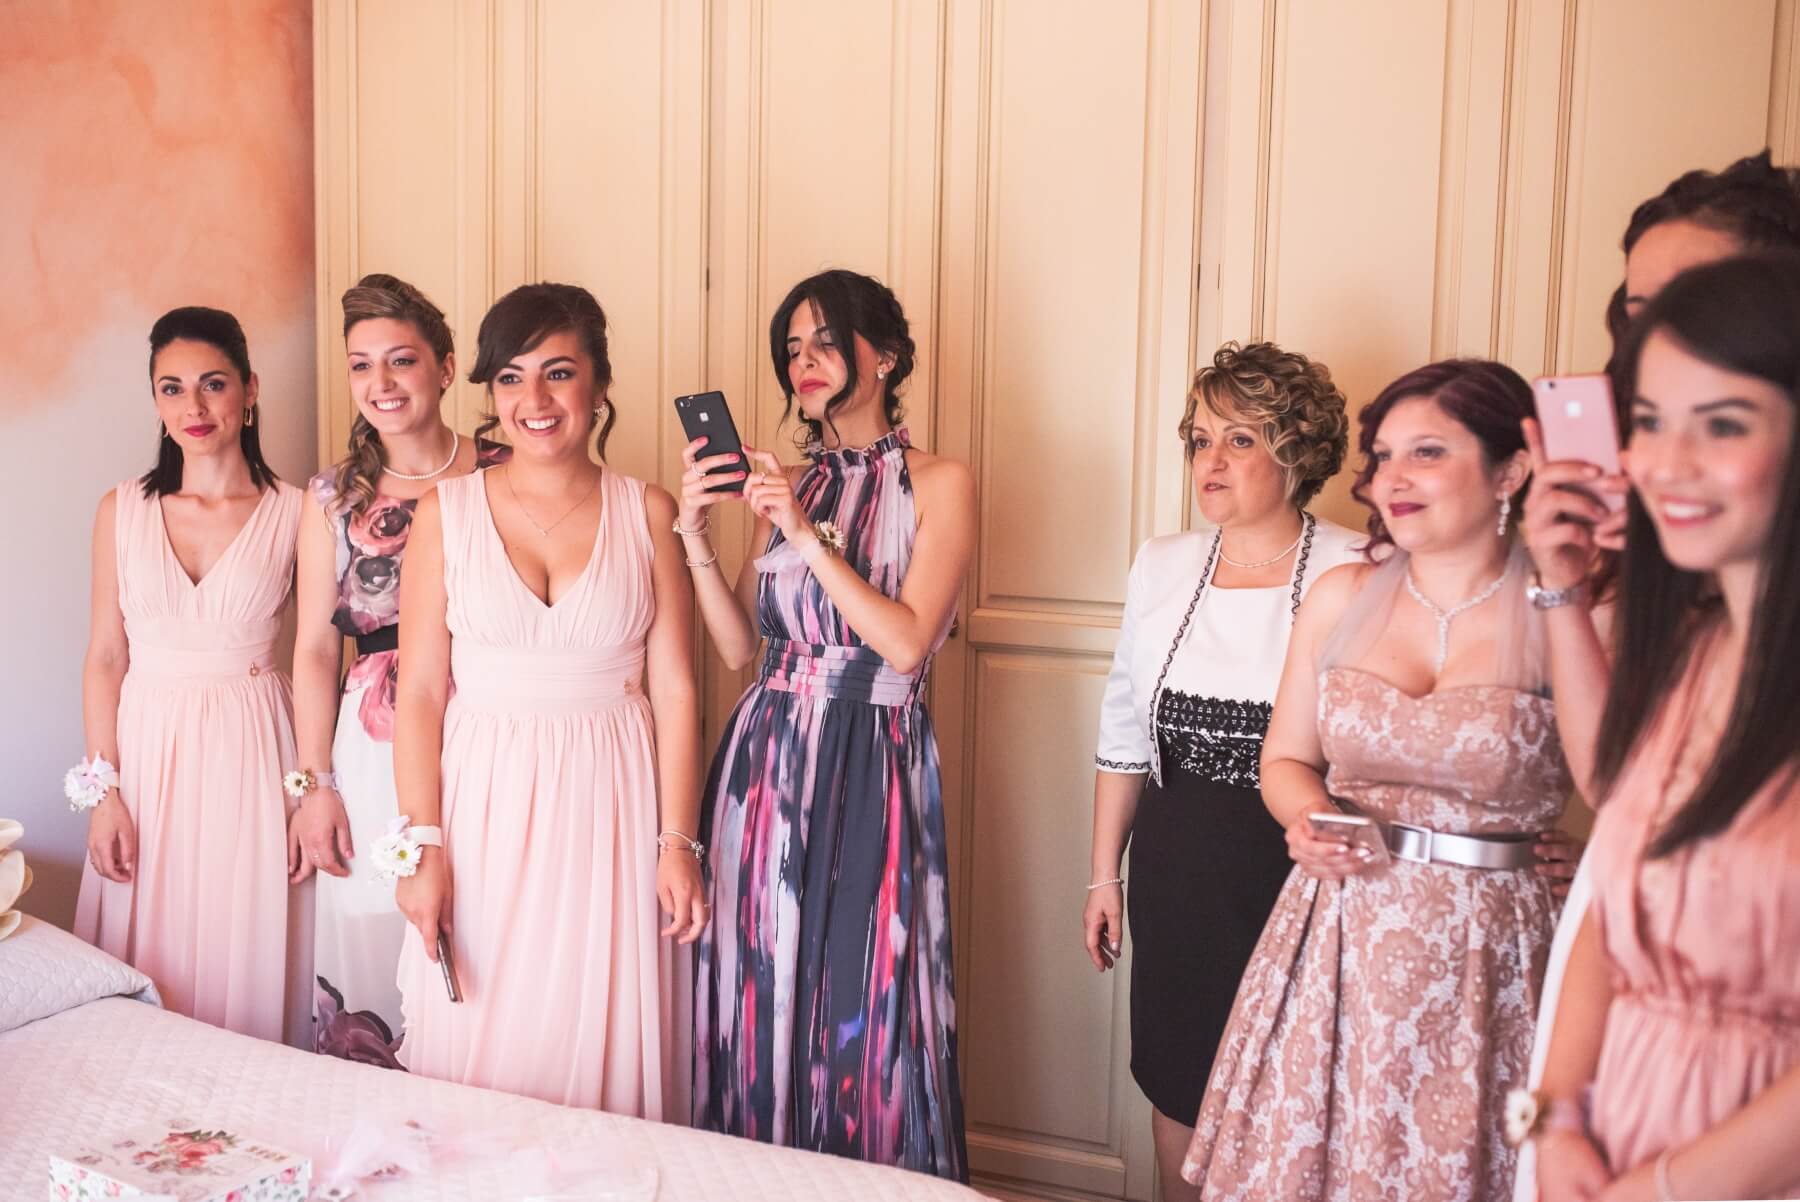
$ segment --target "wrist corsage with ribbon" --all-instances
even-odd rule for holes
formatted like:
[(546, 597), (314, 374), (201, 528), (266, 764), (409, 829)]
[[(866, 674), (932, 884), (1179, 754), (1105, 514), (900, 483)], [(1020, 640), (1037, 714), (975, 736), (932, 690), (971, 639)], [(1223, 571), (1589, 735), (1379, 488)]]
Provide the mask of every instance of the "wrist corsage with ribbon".
[(1504, 1110), (1504, 1132), (1508, 1143), (1515, 1147), (1554, 1131), (1586, 1132), (1586, 1091), (1580, 1100), (1553, 1097), (1541, 1091), (1514, 1089), (1507, 1094)]
[(296, 769), (285, 774), (282, 782), (284, 791), (291, 797), (297, 800), (304, 798), (306, 794), (320, 787), (337, 788), (337, 778), (333, 772), (316, 772), (306, 769)]
[(119, 785), (119, 778), (115, 767), (97, 752), (90, 758), (83, 758), (64, 775), (64, 793), (70, 804), (71, 810), (77, 812), (91, 810), (103, 800), (108, 790)]
[(844, 531), (827, 519), (813, 523), (812, 530), (821, 545), (830, 551), (841, 556), (845, 552), (847, 545), (847, 537)]
[(390, 881), (413, 875), (417, 872), (424, 846), (443, 846), (440, 828), (433, 826), (412, 826), (409, 816), (401, 815), (391, 821), (385, 834), (376, 841), (371, 852), (371, 860), (375, 873), (383, 880)]

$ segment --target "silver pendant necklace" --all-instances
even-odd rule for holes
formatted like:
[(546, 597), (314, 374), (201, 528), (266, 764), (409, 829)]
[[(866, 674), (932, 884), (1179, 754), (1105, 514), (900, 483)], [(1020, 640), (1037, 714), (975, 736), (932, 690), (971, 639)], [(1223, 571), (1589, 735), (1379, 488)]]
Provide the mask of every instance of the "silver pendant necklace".
[(443, 464), (435, 470), (419, 474), (404, 473), (384, 465), (383, 469), (384, 473), (403, 480), (414, 481), (421, 481), (436, 478), (449, 469), (455, 461), (460, 443), (460, 434), (453, 430), (453, 440), (449, 456)]
[(569, 509), (547, 527), (540, 524), (520, 500), (512, 484), (509, 464), (503, 471), (509, 493), (516, 507), (538, 531), (540, 535), (546, 537), (586, 503), (598, 488), (601, 476), (596, 475), (591, 488)]
[(1409, 567), (1405, 579), (1406, 587), (1413, 599), (1430, 612), (1436, 620), (1438, 631), (1438, 645), (1433, 675), (1441, 673), (1447, 656), (1451, 623), (1459, 615), (1481, 604), (1495, 595), (1510, 577), (1512, 566), (1510, 562), (1502, 574), (1480, 592), (1448, 610), (1441, 609), (1418, 589)]

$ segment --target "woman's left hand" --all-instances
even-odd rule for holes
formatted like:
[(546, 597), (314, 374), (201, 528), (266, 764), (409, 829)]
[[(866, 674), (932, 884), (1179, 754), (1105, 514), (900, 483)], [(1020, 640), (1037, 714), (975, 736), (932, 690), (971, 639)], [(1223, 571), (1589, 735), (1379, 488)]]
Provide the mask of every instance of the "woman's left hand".
[(660, 931), (663, 936), (675, 936), (680, 944), (690, 944), (699, 939), (709, 920), (709, 911), (698, 857), (679, 847), (659, 850), (656, 878), (657, 895), (664, 913), (670, 915), (670, 923)]
[(1537, 875), (1549, 879), (1554, 894), (1559, 898), (1566, 897), (1585, 847), (1584, 843), (1575, 840), (1566, 832), (1559, 829), (1542, 831), (1538, 836), (1534, 850), (1538, 861), (1535, 868)]
[(745, 486), (744, 499), (756, 515), (767, 518), (790, 542), (798, 542), (809, 528), (806, 515), (799, 505), (787, 473), (775, 456), (768, 452), (745, 447), (745, 454), (752, 467)]
[[(1597, 1202), (1657, 1202), (1662, 1197), (1655, 1180), (1654, 1160), (1634, 1169), (1611, 1181), (1607, 1186), (1594, 1196)], [(1697, 1194), (1678, 1194), (1677, 1196), (1695, 1197), (1702, 1196)]]

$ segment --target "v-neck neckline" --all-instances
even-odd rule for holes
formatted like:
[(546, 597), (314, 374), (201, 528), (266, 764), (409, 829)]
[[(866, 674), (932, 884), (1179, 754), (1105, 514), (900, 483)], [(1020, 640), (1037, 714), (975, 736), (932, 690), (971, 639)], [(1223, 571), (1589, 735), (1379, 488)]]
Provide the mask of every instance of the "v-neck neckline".
[(602, 476), (596, 488), (600, 496), (600, 507), (593, 544), (583, 569), (571, 583), (567, 590), (553, 602), (537, 595), (523, 579), (507, 550), (503, 536), (499, 532), (484, 479), (481, 472), (469, 473), (476, 481), (481, 498), (485, 524), (497, 550), (507, 566), (508, 574), (516, 586), (544, 613), (554, 612), (566, 599), (577, 591), (595, 569), (599, 556), (604, 527), (610, 508), (606, 495), (607, 469), (602, 467)]
[(185, 581), (191, 591), (199, 591), (234, 553), (244, 538), (247, 530), (255, 523), (269, 497), (280, 487), (277, 483), (262, 489), (256, 505), (217, 558), (199, 578), (192, 577), (182, 563), (175, 549), (168, 529), (162, 496), (157, 496), (154, 500), (164, 550), (181, 578)]

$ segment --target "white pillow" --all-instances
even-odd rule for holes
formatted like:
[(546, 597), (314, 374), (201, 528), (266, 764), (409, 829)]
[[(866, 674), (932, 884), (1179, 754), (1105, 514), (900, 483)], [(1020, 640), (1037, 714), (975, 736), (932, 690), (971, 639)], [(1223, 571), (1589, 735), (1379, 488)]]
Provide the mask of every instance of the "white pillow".
[(160, 1000), (149, 977), (54, 925), (26, 916), (12, 936), (0, 943), (0, 1034), (34, 1021), (101, 998), (125, 995), (160, 1006)]

